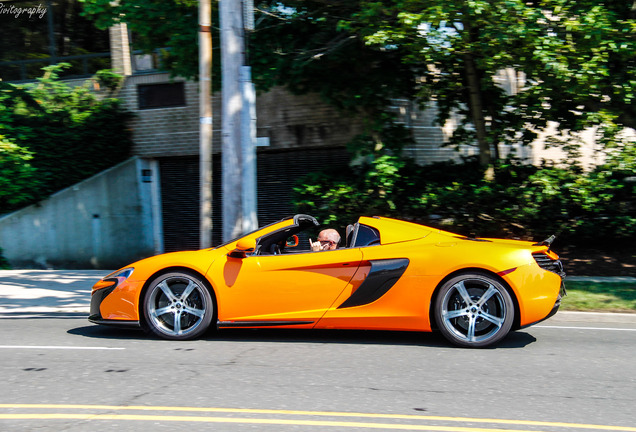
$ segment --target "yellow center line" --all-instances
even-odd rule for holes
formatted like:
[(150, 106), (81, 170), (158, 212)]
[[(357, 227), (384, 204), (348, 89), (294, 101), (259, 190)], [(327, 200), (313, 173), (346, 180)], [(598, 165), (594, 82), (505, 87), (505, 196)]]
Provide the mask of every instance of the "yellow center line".
[[(394, 414), (336, 412), (285, 410), (234, 408), (146, 406), (83, 405), (79, 404), (0, 404), (0, 409), (43, 409), (133, 411), (160, 411), (236, 414), (285, 415), (325, 417), (353, 417), (375, 419), (389, 419), (408, 420), (482, 423), (521, 426), (535, 426), (613, 431), (636, 432), (636, 427), (631, 427), (540, 421), (459, 417)], [(179, 421), (190, 422), (243, 423), (328, 426), (341, 427), (380, 428), (402, 430), (455, 431), (477, 432), (495, 430), (491, 429), (419, 425), (389, 424), (345, 421), (345, 422), (318, 420), (295, 420), (191, 416), (100, 414), (56, 414), (0, 414), (0, 419), (80, 419), (113, 420)], [(500, 432), (510, 432), (507, 430), (495, 429)], [(520, 428), (513, 431), (520, 432)]]
[(259, 424), (278, 425), (311, 426), (346, 428), (359, 428), (393, 430), (456, 432), (538, 432), (536, 431), (525, 431), (518, 429), (499, 429), (481, 428), (417, 425), (359, 422), (347, 422), (312, 420), (259, 419), (249, 418), (209, 417), (187, 416), (141, 415), (95, 414), (72, 414), (0, 414), (0, 420), (99, 420), (149, 421), (178, 422), (224, 423)]

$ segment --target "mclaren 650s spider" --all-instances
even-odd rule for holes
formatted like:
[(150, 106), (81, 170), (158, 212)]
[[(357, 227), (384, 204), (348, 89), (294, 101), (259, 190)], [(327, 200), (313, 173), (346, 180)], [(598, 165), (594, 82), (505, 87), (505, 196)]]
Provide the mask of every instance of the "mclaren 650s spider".
[(525, 241), (466, 237), (417, 224), (383, 217), (363, 217), (348, 227), (341, 243), (335, 250), (311, 251), (310, 240), (318, 231), (318, 223), (313, 216), (299, 214), (261, 228), (240, 238), (210, 249), (168, 253), (140, 260), (99, 280), (92, 289), (90, 321), (97, 324), (140, 327), (164, 339), (183, 340), (199, 337), (212, 327), (219, 329), (232, 327), (255, 328), (269, 327), (319, 329), (352, 329), (439, 332), (452, 343), (464, 347), (486, 347), (501, 341), (510, 331), (537, 323), (555, 314), (565, 293), (563, 266), (557, 255), (549, 249), (552, 238), (537, 244)]

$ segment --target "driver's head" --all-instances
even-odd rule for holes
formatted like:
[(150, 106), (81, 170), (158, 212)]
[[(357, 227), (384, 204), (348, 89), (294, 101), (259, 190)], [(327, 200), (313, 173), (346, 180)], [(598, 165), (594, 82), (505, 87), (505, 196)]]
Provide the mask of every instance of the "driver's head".
[(336, 250), (340, 241), (340, 236), (338, 232), (334, 229), (325, 229), (320, 232), (317, 239), (321, 244), (321, 250)]

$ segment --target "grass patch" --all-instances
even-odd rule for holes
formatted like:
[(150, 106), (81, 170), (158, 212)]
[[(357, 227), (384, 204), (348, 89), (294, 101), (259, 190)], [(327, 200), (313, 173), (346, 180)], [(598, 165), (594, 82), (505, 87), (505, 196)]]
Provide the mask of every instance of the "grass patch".
[(617, 312), (636, 313), (636, 283), (628, 282), (606, 282), (566, 281), (566, 286), (568, 294), (564, 299), (561, 306), (561, 310), (580, 311)]

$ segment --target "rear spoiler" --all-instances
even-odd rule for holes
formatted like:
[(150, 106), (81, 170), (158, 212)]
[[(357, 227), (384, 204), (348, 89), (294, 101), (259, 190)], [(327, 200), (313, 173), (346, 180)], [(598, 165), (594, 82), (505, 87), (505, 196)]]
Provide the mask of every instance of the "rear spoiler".
[(552, 243), (556, 238), (556, 235), (551, 235), (550, 237), (540, 242), (534, 244), (533, 246), (548, 246), (548, 250), (550, 250), (550, 247)]

